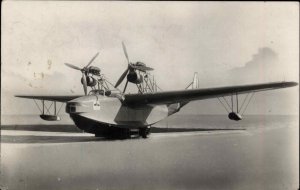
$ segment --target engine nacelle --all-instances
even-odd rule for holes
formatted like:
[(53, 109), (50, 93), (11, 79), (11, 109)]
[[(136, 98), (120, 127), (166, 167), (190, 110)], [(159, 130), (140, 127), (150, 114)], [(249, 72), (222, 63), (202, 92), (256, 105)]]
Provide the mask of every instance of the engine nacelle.
[(90, 66), (88, 69), (89, 73), (93, 74), (94, 75), (100, 76), (100, 72), (101, 72), (100, 68), (94, 66)]
[(228, 115), (228, 117), (230, 120), (234, 120), (237, 121), (242, 120), (242, 116), (238, 113), (234, 112), (230, 112)]
[(137, 84), (139, 84), (143, 82), (143, 78), (142, 75), (139, 74), (134, 71), (132, 72), (130, 72), (127, 76), (127, 80), (130, 82)]
[[(96, 79), (90, 76), (88, 76), (86, 77), (87, 85), (88, 86), (92, 87), (96, 85), (97, 83)], [(83, 85), (83, 78), (81, 78), (81, 82)]]

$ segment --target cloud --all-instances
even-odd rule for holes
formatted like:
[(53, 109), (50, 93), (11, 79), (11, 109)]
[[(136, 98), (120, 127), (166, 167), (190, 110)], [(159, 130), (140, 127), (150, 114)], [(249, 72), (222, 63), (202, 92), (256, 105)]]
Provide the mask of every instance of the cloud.
[(277, 53), (272, 50), (272, 49), (268, 47), (263, 47), (265, 48), (260, 48), (257, 53), (253, 55), (251, 60), (247, 62), (246, 63), (245, 65), (241, 67), (237, 67), (233, 69), (232, 68), (232, 72), (243, 71), (255, 70), (260, 69), (267, 69), (269, 66), (269, 68), (275, 65), (277, 65), (278, 61), (278, 57)]
[[(29, 95), (65, 95), (84, 94), (80, 83), (80, 79), (81, 75), (79, 73), (79, 78), (75, 79), (61, 72), (57, 71), (48, 74), (43, 72), (37, 73), (32, 73), (31, 77), (27, 78), (13, 71), (2, 71), (1, 106), (2, 114), (39, 114), (39, 111), (32, 100), (16, 98), (15, 95), (22, 95), (20, 94)], [(78, 83), (74, 85), (74, 81), (78, 81)]]
[(244, 66), (240, 67), (236, 67), (232, 69), (227, 73), (229, 73), (229, 77), (233, 81), (240, 83), (252, 83), (257, 82), (255, 83), (269, 82), (274, 81), (283, 80), (283, 78), (284, 74), (282, 69), (278, 58), (278, 54), (275, 51), (268, 47), (258, 48), (258, 52), (253, 55), (251, 60), (245, 63)]

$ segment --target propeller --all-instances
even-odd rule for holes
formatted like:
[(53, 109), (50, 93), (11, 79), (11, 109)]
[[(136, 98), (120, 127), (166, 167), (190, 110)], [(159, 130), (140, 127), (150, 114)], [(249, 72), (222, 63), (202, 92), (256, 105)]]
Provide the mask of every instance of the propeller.
[(86, 80), (87, 74), (89, 70), (89, 68), (88, 68), (90, 65), (96, 58), (99, 54), (99, 51), (88, 63), (85, 67), (81, 68), (78, 67), (74, 65), (67, 63), (64, 64), (69, 67), (74, 69), (79, 70), (82, 72), (83, 86), (84, 92), (86, 96), (87, 94), (87, 82)]
[(80, 68), (71, 64), (67, 63), (64, 64), (71, 68), (78, 70), (82, 70)]
[(83, 86), (85, 95), (87, 95), (87, 85), (86, 76), (84, 72), (82, 72)]
[(120, 77), (115, 85), (115, 88), (117, 88), (122, 82), (126, 76), (130, 68), (130, 64), (131, 66), (129, 59), (129, 58), (126, 47), (123, 41), (122, 43), (123, 51), (127, 60), (128, 64), (128, 67), (127, 68)]
[(85, 67), (86, 68), (94, 61), (99, 54), (99, 52), (96, 53), (96, 54), (89, 62)]
[(127, 68), (120, 77), (115, 85), (115, 88), (117, 88), (122, 82), (125, 78), (129, 71), (134, 70), (138, 70), (144, 72), (153, 70), (153, 68), (147, 67), (144, 63), (140, 62), (138, 62), (134, 64), (130, 62), (126, 47), (123, 41), (122, 44), (122, 45), (124, 53), (128, 63), (128, 67)]
[(130, 63), (128, 55), (125, 44), (124, 43), (123, 41), (122, 44), (122, 45), (124, 53), (128, 62), (129, 65)]
[(122, 82), (126, 76), (129, 70), (129, 66), (123, 73), (117, 82), (115, 86), (116, 89)]

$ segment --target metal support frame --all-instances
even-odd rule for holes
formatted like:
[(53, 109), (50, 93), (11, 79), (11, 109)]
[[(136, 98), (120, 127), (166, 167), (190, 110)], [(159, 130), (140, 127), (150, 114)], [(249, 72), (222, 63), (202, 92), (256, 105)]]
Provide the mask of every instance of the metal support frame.
[[(90, 86), (92, 89), (93, 90), (89, 92), (89, 94), (93, 91), (102, 91), (103, 89), (104, 93), (106, 91), (111, 91), (111, 89), (115, 89), (119, 91), (120, 93), (121, 91), (121, 90), (117, 88), (115, 88), (113, 84), (110, 82), (108, 80), (103, 74), (99, 75), (92, 75), (90, 76), (95, 78), (93, 79), (95, 79), (97, 84), (94, 86)], [(105, 94), (106, 93), (102, 94), (105, 95)]]
[[(245, 112), (250, 102), (255, 94), (255, 92), (252, 92), (252, 93), (249, 99), (247, 104), (244, 109), (244, 111), (242, 111), (242, 108), (240, 109), (242, 114), (240, 115), (244, 115)], [(244, 101), (245, 101), (245, 100), (244, 99)]]
[(44, 116), (44, 111), (45, 105), (44, 100), (42, 100), (43, 107), (43, 111), (42, 112)]
[[(141, 83), (140, 84), (136, 84), (137, 90), (138, 88), (138, 93), (142, 94), (147, 93), (154, 93), (158, 91), (158, 89), (161, 90), (161, 88), (157, 85), (153, 75), (147, 72), (142, 72), (138, 71), (138, 74), (142, 76), (143, 79)], [(127, 79), (122, 93), (125, 94), (128, 84), (129, 81)]]
[[(236, 91), (235, 95), (236, 107), (236, 113), (241, 113), (242, 117), (245, 112), (255, 93), (256, 92), (247, 93), (247, 94), (242, 103), (240, 107), (239, 106), (239, 101), (238, 94)], [(226, 104), (223, 103), (219, 97), (218, 98), (219, 101), (224, 108), (229, 114), (230, 110), (232, 112), (234, 112), (234, 97), (233, 99), (234, 94), (231, 94), (231, 104), (229, 104), (227, 100), (223, 95), (222, 97), (224, 101)], [(245, 102), (247, 102), (246, 106), (244, 108)], [(251, 94), (249, 99), (248, 100), (249, 94)]]
[(143, 82), (139, 84), (136, 85), (138, 89), (139, 93), (143, 94), (144, 93), (153, 93), (157, 92), (157, 89), (160, 89), (161, 90), (157, 85), (153, 75), (150, 75), (150, 73), (144, 73), (143, 76)]
[(37, 107), (40, 111), (42, 115), (45, 115), (45, 113), (51, 115), (51, 108), (53, 104), (54, 106), (53, 111), (55, 116), (57, 116), (59, 113), (64, 103), (62, 103), (57, 112), (57, 102), (55, 101), (50, 101), (52, 102), (48, 107), (45, 100), (41, 100), (42, 108), (42, 110), (36, 101), (36, 99), (33, 99)]

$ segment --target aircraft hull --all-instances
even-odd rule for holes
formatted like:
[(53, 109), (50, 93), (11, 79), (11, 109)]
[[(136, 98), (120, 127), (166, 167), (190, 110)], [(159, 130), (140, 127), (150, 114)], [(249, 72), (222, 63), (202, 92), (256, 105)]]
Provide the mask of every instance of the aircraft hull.
[(85, 132), (97, 134), (108, 134), (112, 132), (112, 128), (123, 129), (121, 128), (131, 129), (144, 128), (150, 126), (159, 121), (179, 111), (180, 107), (180, 104), (161, 105), (157, 105), (137, 106), (133, 107), (126, 105), (122, 105), (122, 102), (116, 97), (110, 97), (98, 95), (92, 95), (90, 96), (84, 96), (73, 100), (67, 103), (66, 112), (70, 114), (70, 116), (78, 128), (84, 130)]

